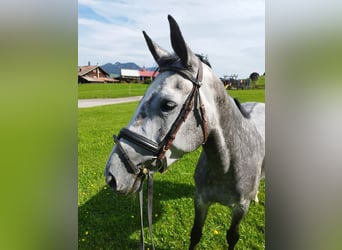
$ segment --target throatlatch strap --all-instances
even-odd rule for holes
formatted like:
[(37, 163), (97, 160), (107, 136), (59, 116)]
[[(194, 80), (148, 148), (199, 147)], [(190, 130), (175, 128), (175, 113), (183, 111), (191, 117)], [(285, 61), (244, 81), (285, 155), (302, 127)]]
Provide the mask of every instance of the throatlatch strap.
[(205, 144), (207, 140), (208, 136), (207, 120), (206, 116), (206, 112), (205, 107), (201, 99), (200, 93), (198, 92), (199, 107), (202, 120), (202, 125), (201, 123), (203, 134), (203, 140), (202, 144)]

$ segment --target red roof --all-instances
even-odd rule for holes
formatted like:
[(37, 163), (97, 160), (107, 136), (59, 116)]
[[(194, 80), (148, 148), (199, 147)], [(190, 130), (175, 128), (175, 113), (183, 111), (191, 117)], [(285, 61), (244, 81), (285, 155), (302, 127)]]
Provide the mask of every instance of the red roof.
[(158, 74), (158, 72), (151, 71), (145, 70), (140, 70), (139, 72), (141, 77), (156, 77)]

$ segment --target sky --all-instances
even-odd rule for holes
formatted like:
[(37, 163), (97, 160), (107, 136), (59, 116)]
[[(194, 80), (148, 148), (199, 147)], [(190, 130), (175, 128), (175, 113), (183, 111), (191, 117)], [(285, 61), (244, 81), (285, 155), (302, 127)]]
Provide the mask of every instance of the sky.
[(173, 52), (170, 41), (169, 24), (166, 15), (171, 14), (179, 25), (186, 42), (193, 52), (208, 56), (214, 72), (220, 77), (237, 74), (239, 78), (247, 78), (253, 72), (258, 72), (261, 76), (265, 71), (265, 0), (212, 0), (208, 1), (192, 0), (170, 0), (166, 1), (160, 0), (78, 0), (78, 66), (88, 65), (89, 60), (92, 65), (120, 62), (133, 62), (142, 67), (148, 67), (157, 66), (146, 45), (142, 32), (144, 30), (157, 43), (169, 52)]

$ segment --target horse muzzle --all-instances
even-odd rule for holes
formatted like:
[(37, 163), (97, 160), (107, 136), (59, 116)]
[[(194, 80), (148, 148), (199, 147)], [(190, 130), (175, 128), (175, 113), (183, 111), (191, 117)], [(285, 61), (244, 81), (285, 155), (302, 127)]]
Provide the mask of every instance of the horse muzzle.
[(108, 186), (114, 191), (124, 195), (128, 195), (136, 192), (140, 190), (141, 189), (144, 177), (142, 175), (141, 177), (135, 176), (133, 180), (128, 183), (127, 182), (123, 182), (121, 178), (115, 178), (115, 176), (113, 174), (109, 173), (107, 173), (105, 179)]
[[(114, 151), (111, 156), (107, 163), (105, 171), (105, 180), (107, 184), (112, 190), (126, 195), (132, 193), (134, 193), (140, 190), (144, 179), (149, 174), (157, 171), (162, 172), (166, 171), (167, 167), (167, 160), (165, 157), (161, 159), (154, 157), (149, 158), (145, 156), (144, 161), (136, 165), (131, 161), (129, 165), (123, 156), (120, 150), (118, 151)], [(131, 164), (134, 164), (134, 168), (133, 170)]]

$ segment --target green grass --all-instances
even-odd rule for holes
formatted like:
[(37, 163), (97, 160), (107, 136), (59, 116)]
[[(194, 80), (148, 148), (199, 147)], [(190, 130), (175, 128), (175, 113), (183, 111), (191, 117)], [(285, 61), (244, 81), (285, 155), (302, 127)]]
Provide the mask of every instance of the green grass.
[(227, 90), (227, 91), (231, 96), (236, 98), (241, 102), (255, 101), (258, 102), (265, 102), (265, 89), (249, 89), (243, 90), (239, 89), (241, 90)]
[[(78, 149), (79, 157), (78, 168), (79, 182), (78, 187), (79, 249), (139, 249), (139, 215), (138, 200), (135, 194), (127, 197), (113, 193), (105, 184), (103, 173), (106, 161), (113, 146), (112, 134), (116, 133), (127, 124), (138, 103), (133, 103), (110, 105), (92, 108), (78, 109)], [(153, 220), (154, 240), (156, 249), (187, 249), (189, 245), (189, 237), (194, 217), (193, 204), (194, 183), (193, 174), (201, 149), (186, 155), (170, 167), (166, 174), (155, 173), (153, 212)], [(265, 229), (265, 183), (261, 182), (258, 204), (252, 204), (248, 213), (240, 227), (241, 237), (235, 249), (265, 249), (265, 243), (264, 235)], [(210, 209), (203, 231), (203, 236), (197, 249), (227, 249), (227, 244), (225, 238), (225, 234), (230, 222), (230, 209), (216, 203)], [(264, 100), (264, 92), (257, 90), (243, 90), (241, 91), (228, 91), (232, 95), (242, 101)], [(148, 235), (148, 227), (145, 226), (145, 235)], [(146, 242), (150, 242), (148, 236)]]
[[(78, 85), (78, 99), (104, 98), (115, 98), (133, 96), (142, 96), (150, 85), (146, 84), (132, 83), (131, 84), (123, 83), (118, 83), (116, 84), (82, 84)], [(261, 101), (264, 96), (265, 80), (265, 76), (260, 76), (257, 85), (257, 89), (249, 90), (229, 90), (230, 94), (235, 97), (235, 93), (238, 93), (239, 99), (242, 102), (250, 100)]]
[(115, 98), (133, 96), (142, 96), (145, 92), (149, 85), (147, 84), (132, 83), (130, 84), (124, 83), (110, 84), (78, 84), (78, 99), (103, 98)]

